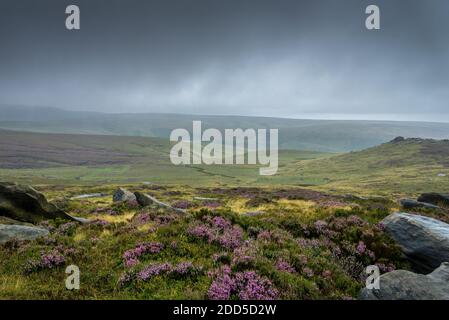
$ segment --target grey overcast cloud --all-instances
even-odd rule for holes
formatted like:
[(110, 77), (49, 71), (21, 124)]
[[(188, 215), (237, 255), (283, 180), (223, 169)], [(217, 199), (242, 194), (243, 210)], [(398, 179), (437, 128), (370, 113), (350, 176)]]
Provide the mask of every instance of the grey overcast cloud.
[[(270, 116), (301, 118), (362, 119), (449, 121), (449, 0), (346, 0), (342, 1), (238, 0), (175, 0), (143, 1), (91, 0), (49, 1), (1, 0), (0, 5), (0, 105), (49, 106), (72, 110), (85, 110), (107, 112), (149, 112)], [(79, 5), (81, 13), (81, 30), (68, 31), (65, 27), (65, 7), (71, 4)], [(365, 25), (365, 9), (370, 4), (379, 5), (381, 12), (381, 30), (366, 30)]]

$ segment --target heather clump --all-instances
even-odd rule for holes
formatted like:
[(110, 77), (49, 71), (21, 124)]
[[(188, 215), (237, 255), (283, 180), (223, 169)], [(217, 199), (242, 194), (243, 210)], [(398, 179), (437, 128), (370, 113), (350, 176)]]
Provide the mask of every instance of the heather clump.
[(233, 273), (229, 266), (224, 266), (209, 273), (209, 276), (213, 278), (213, 280), (208, 291), (208, 298), (212, 300), (227, 300), (231, 299), (250, 300), (275, 300), (278, 296), (278, 291), (273, 285), (271, 281), (266, 278), (259, 275), (254, 271), (248, 271)]
[(147, 243), (139, 243), (135, 248), (125, 251), (123, 255), (123, 258), (125, 266), (129, 267), (137, 265), (140, 261), (139, 260), (140, 257), (147, 254), (156, 254), (160, 252), (164, 249), (164, 245), (162, 243), (154, 242), (149, 242)]
[(182, 209), (189, 209), (196, 206), (195, 205), (193, 202), (186, 200), (180, 200), (175, 202), (171, 205), (175, 208)]
[(26, 262), (25, 269), (25, 273), (29, 273), (45, 269), (53, 269), (65, 264), (67, 258), (61, 253), (55, 249), (48, 252), (41, 252), (39, 259), (31, 259)]
[(194, 277), (199, 275), (202, 273), (203, 267), (201, 266), (195, 265), (190, 261), (185, 261), (175, 264), (167, 262), (157, 262), (151, 263), (143, 267), (140, 271), (135, 269), (130, 269), (123, 272), (119, 279), (119, 286), (124, 287), (136, 281), (145, 282), (149, 281), (155, 277), (160, 276), (167, 276), (175, 279), (180, 280), (184, 279), (188, 277)]
[(209, 243), (216, 243), (226, 249), (233, 250), (242, 244), (244, 235), (242, 228), (238, 225), (234, 225), (228, 220), (220, 216), (216, 216), (212, 217), (207, 215), (200, 220), (203, 222), (196, 222), (187, 229), (187, 234), (192, 238), (205, 240)]

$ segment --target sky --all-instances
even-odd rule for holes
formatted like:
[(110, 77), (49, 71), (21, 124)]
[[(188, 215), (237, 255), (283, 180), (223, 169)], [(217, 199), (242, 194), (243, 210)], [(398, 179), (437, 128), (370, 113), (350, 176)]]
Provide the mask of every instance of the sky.
[[(108, 112), (150, 112), (263, 116), (307, 118), (408, 120), (449, 121), (449, 0), (309, 0), (101, 0), (1, 0), (0, 5), (0, 105), (48, 106), (66, 109)], [(65, 7), (71, 4), (79, 5), (81, 13), (81, 29), (69, 31), (65, 27)], [(381, 11), (381, 30), (366, 30), (365, 25), (365, 9), (370, 4), (377, 4)]]

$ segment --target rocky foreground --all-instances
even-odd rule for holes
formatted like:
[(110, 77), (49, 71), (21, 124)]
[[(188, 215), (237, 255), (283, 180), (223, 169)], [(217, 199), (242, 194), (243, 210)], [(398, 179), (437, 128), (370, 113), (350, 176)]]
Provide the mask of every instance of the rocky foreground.
[[(449, 226), (444, 195), (426, 194), (417, 200), (401, 201), (402, 207), (410, 209), (413, 213), (395, 212), (397, 204), (391, 200), (376, 198), (370, 199), (353, 196), (335, 196), (304, 189), (266, 190), (256, 188), (204, 189), (187, 189), (158, 186), (135, 186), (133, 191), (122, 188), (78, 195), (62, 190), (54, 202), (49, 202), (44, 195), (31, 187), (3, 182), (0, 186), (0, 281), (0, 298), (59, 298), (88, 299), (96, 298), (187, 299), (449, 299)], [(65, 276), (64, 265), (78, 264), (83, 275), (81, 291), (67, 291), (63, 284)], [(379, 289), (365, 289), (366, 269), (370, 265), (376, 265), (381, 272)]]

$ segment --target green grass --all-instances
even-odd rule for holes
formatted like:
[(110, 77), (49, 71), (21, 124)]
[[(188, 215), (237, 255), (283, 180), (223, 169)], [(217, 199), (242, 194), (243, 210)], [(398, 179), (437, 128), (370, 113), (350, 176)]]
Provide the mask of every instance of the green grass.
[[(194, 165), (176, 166), (171, 163), (169, 157), (170, 145), (166, 140), (155, 138), (24, 133), (4, 131), (0, 139), (0, 146), (8, 151), (0, 154), (0, 180), (14, 181), (36, 185), (88, 185), (141, 183), (145, 182), (168, 185), (213, 186), (279, 186), (292, 187), (299, 186), (339, 193), (350, 193), (380, 195), (396, 197), (413, 196), (426, 191), (445, 192), (449, 187), (449, 141), (411, 139), (394, 143), (386, 143), (379, 146), (360, 151), (337, 155), (328, 153), (292, 150), (279, 150), (279, 170), (275, 176), (259, 176), (259, 165)], [(437, 176), (442, 173), (447, 176)]]
[[(306, 179), (309, 177), (326, 181), (319, 187), (325, 189), (335, 189), (341, 192), (364, 194), (374, 194), (388, 196), (398, 196), (405, 195), (414, 196), (423, 192), (445, 192), (449, 189), (448, 141), (440, 141), (411, 139), (401, 142), (392, 142), (358, 152), (354, 152), (320, 160), (299, 162), (293, 171)], [(437, 176), (442, 173), (447, 176)]]

